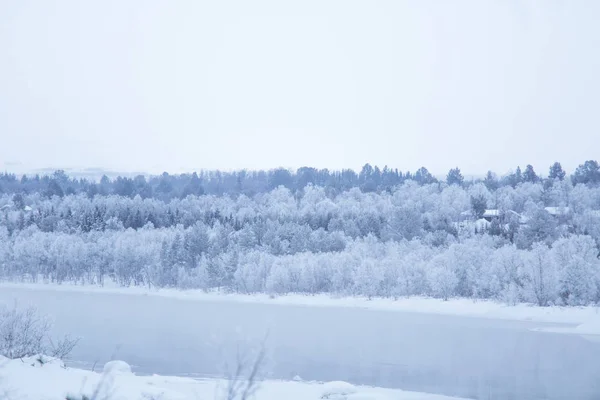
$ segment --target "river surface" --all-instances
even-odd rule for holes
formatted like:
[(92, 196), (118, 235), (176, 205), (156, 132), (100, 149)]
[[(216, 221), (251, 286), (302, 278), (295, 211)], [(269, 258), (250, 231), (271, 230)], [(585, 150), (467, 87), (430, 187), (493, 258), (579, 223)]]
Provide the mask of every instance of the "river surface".
[(550, 326), (539, 323), (352, 308), (318, 307), (191, 300), (152, 296), (73, 292), (41, 289), (0, 288), (0, 303), (33, 305), (53, 318), (55, 335), (70, 334), (82, 338), (72, 355), (74, 365), (99, 368), (109, 359), (122, 359), (132, 364), (136, 373), (202, 376), (221, 376), (232, 363), (236, 353), (254, 350), (264, 341), (267, 352), (266, 372), (270, 378), (291, 379), (297, 375), (306, 380), (343, 380), (353, 383), (482, 399), (600, 399), (600, 344), (576, 335), (535, 332), (530, 329)]

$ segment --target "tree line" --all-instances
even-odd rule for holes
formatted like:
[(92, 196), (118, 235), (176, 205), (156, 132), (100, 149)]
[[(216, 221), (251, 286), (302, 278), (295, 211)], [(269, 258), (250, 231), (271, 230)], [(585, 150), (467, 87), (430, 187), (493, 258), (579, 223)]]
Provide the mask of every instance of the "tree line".
[[(49, 186), (54, 179), (64, 194), (49, 195), (43, 185), (37, 190), (6, 191), (0, 195), (0, 273), (4, 278), (102, 284), (107, 279), (126, 285), (227, 290), (248, 293), (261, 292), (280, 293), (299, 292), (392, 297), (422, 295), (444, 298), (455, 297), (491, 298), (514, 302), (576, 305), (597, 303), (600, 299), (600, 187), (593, 176), (595, 166), (585, 164), (569, 177), (555, 163), (553, 178), (535, 178), (532, 169), (526, 168), (516, 184), (504, 184), (509, 178), (515, 180), (520, 170), (507, 177), (465, 182), (457, 168), (449, 172), (446, 182), (432, 180), (426, 184), (410, 178), (382, 190), (366, 190), (358, 185), (342, 189), (308, 183), (299, 190), (282, 185), (252, 194), (239, 193), (213, 194), (207, 192), (164, 197), (117, 194), (108, 186), (92, 195), (78, 186), (67, 192), (70, 182), (81, 182), (59, 172), (45, 178)], [(489, 223), (481, 219), (489, 209), (496, 210)], [(164, 175), (143, 182), (159, 185)], [(111, 186), (124, 178), (109, 180)], [(548, 212), (548, 207), (561, 212)]]
[(600, 166), (596, 160), (588, 160), (579, 166), (569, 178), (559, 162), (551, 165), (545, 178), (536, 173), (532, 165), (527, 165), (523, 171), (518, 166), (515, 171), (500, 177), (489, 170), (483, 179), (465, 179), (459, 168), (452, 168), (443, 180), (436, 178), (424, 166), (413, 173), (409, 171), (404, 172), (384, 166), (381, 170), (378, 166), (364, 165), (358, 173), (350, 169), (335, 171), (305, 167), (292, 171), (282, 168), (265, 171), (236, 171), (232, 172), (212, 171), (204, 171), (187, 174), (171, 175), (166, 172), (157, 176), (148, 176), (140, 175), (133, 177), (120, 176), (110, 180), (105, 174), (98, 182), (83, 178), (71, 178), (62, 169), (48, 175), (23, 175), (19, 177), (15, 174), (7, 173), (0, 174), (0, 193), (40, 193), (48, 197), (69, 195), (84, 193), (91, 197), (98, 195), (106, 196), (111, 194), (132, 198), (138, 195), (143, 198), (154, 198), (162, 200), (205, 194), (221, 195), (225, 194), (234, 195), (242, 194), (250, 196), (260, 193), (265, 193), (282, 186), (294, 191), (298, 191), (309, 185), (324, 187), (332, 194), (358, 187), (362, 192), (374, 192), (391, 191), (395, 187), (409, 180), (422, 185), (444, 182), (448, 184), (467, 185), (483, 182), (490, 191), (505, 186), (515, 187), (521, 183), (550, 182), (567, 178), (574, 184), (600, 185)]

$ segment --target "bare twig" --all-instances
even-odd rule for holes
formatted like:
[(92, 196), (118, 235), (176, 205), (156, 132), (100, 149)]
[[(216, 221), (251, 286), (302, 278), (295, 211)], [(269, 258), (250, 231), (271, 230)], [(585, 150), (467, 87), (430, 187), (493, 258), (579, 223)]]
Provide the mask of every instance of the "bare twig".
[(252, 398), (260, 386), (259, 375), (264, 365), (266, 352), (265, 342), (263, 342), (260, 347), (258, 352), (252, 361), (247, 354), (241, 352), (239, 344), (236, 347), (236, 365), (233, 373), (228, 373), (227, 380), (226, 400), (248, 400)]
[(53, 357), (58, 358), (62, 360), (66, 360), (72, 351), (79, 342), (80, 338), (72, 338), (68, 335), (65, 335), (63, 338), (58, 340), (56, 346), (50, 337), (47, 338), (50, 344), (50, 355)]
[(51, 329), (52, 325), (46, 316), (39, 314), (37, 310), (33, 307), (22, 309), (21, 310), (16, 303), (12, 308), (0, 307), (0, 355), (13, 359), (23, 359), (24, 357), (33, 356), (37, 354), (47, 354), (56, 358), (67, 358), (70, 353), (77, 344), (80, 339), (74, 339), (67, 335), (63, 338), (58, 340), (55, 345), (48, 333)]

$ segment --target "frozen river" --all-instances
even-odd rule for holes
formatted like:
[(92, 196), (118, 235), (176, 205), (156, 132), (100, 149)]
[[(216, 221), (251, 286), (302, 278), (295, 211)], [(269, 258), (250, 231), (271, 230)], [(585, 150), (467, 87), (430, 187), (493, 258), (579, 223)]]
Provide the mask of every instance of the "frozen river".
[(534, 332), (530, 328), (545, 326), (540, 323), (522, 322), (354, 308), (336, 308), (185, 300), (154, 296), (71, 292), (38, 289), (0, 288), (0, 303), (12, 303), (15, 299), (22, 305), (32, 304), (54, 318), (56, 335), (68, 333), (83, 338), (71, 357), (89, 366), (115, 357), (133, 364), (139, 373), (186, 375), (219, 375), (223, 373), (223, 360), (231, 356), (236, 345), (260, 342), (267, 334), (268, 370), (270, 377), (288, 379), (298, 375), (306, 380), (342, 380), (354, 383), (484, 399), (600, 399), (600, 343), (589, 341), (581, 336)]

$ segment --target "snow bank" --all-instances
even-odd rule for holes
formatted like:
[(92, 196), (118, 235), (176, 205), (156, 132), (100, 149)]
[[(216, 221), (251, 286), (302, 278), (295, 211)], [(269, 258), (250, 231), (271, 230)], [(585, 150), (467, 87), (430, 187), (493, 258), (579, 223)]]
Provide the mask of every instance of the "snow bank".
[(600, 320), (596, 320), (594, 321), (588, 322), (580, 325), (575, 328), (575, 331), (580, 334), (599, 335), (600, 335)]
[(542, 332), (559, 333), (567, 334), (588, 335), (598, 335), (600, 340), (600, 318), (595, 318), (597, 319), (592, 319), (575, 327), (549, 327), (537, 328), (534, 330)]
[(132, 374), (132, 370), (130, 365), (123, 361), (117, 360), (113, 360), (115, 361), (110, 361), (105, 364), (103, 370), (103, 374)]
[(335, 382), (330, 382), (323, 385), (323, 392), (320, 399), (336, 400), (334, 399), (346, 399), (350, 395), (356, 394), (358, 390), (355, 386), (349, 383), (341, 381), (333, 381)]
[(39, 368), (43, 367), (50, 368), (65, 368), (65, 364), (59, 359), (41, 354), (33, 356), (19, 359), (25, 364), (35, 367)]
[[(105, 398), (109, 395), (110, 400), (145, 400), (149, 399), (190, 400), (224, 398), (218, 394), (223, 392), (226, 382), (214, 379), (195, 380), (190, 378), (154, 376), (136, 376), (130, 373), (115, 374), (115, 369), (126, 369), (127, 363), (121, 361), (108, 363), (109, 374), (99, 374), (94, 372), (64, 367), (60, 362), (53, 360), (46, 364), (36, 366), (35, 359), (41, 356), (37, 356), (28, 359), (20, 360), (10, 360), (0, 357), (0, 394), (6, 393), (11, 400), (62, 400), (66, 398), (79, 399), (96, 394), (96, 398)], [(259, 400), (279, 400), (283, 399), (296, 400), (342, 399), (347, 400), (449, 400), (457, 398), (421, 393), (379, 388), (356, 386), (343, 382), (321, 383), (307, 382), (263, 381), (260, 386), (255, 398)]]
[(486, 300), (456, 299), (445, 300), (420, 297), (400, 298), (395, 300), (390, 298), (336, 297), (329, 295), (309, 295), (293, 294), (274, 297), (266, 294), (231, 294), (219, 292), (206, 292), (198, 290), (162, 289), (151, 289), (139, 287), (98, 286), (66, 284), (40, 284), (0, 282), (0, 288), (13, 288), (31, 290), (47, 290), (140, 296), (158, 296), (190, 301), (254, 303), (277, 305), (293, 305), (297, 306), (358, 308), (389, 311), (409, 312), (476, 317), (485, 318), (571, 324), (600, 323), (600, 308), (591, 306), (581, 307), (541, 307), (526, 304), (508, 305), (498, 302)]

